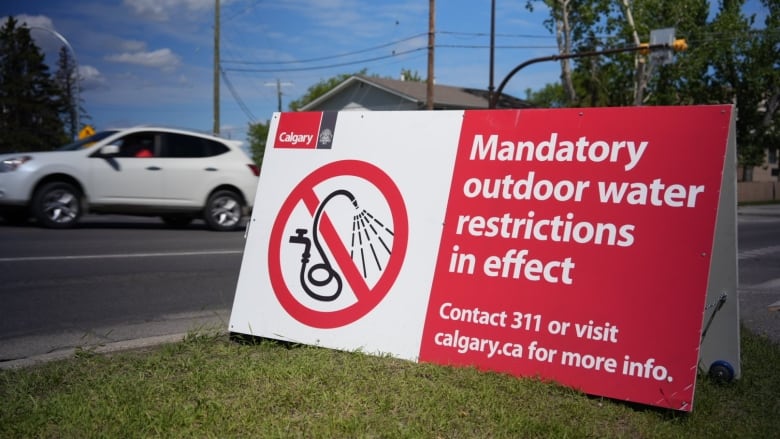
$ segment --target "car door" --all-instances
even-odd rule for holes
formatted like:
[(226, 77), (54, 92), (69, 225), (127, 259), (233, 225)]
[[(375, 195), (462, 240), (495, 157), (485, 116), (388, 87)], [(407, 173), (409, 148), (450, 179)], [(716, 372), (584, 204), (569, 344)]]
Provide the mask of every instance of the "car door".
[(162, 168), (159, 155), (159, 134), (151, 131), (143, 131), (128, 134), (111, 143), (118, 147), (118, 152), (110, 154), (97, 153), (92, 156), (90, 162), (90, 177), (89, 186), (87, 190), (92, 204), (103, 205), (160, 205), (164, 204)]
[(200, 207), (204, 205), (209, 192), (219, 184), (220, 172), (218, 163), (211, 155), (216, 153), (217, 149), (221, 147), (225, 151), (229, 150), (225, 146), (207, 139), (180, 133), (164, 133), (161, 137), (161, 153), (165, 170), (163, 178), (163, 185), (166, 199), (173, 205), (184, 207)]

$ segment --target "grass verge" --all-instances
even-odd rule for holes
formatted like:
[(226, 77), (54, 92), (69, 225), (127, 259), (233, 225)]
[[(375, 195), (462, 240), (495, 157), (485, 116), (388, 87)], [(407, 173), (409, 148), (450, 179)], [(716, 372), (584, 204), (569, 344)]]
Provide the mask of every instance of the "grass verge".
[(701, 376), (698, 381), (693, 413), (686, 414), (589, 396), (553, 384), (467, 368), (455, 368), (305, 346), (290, 346), (268, 341), (257, 344), (235, 343), (222, 335), (192, 334), (182, 342), (145, 351), (100, 355), (83, 350), (74, 358), (25, 369), (0, 371), (0, 438), (174, 437), (335, 437), (530, 438), (534, 437), (717, 438), (775, 438), (780, 428), (780, 345), (742, 329), (742, 379), (731, 384), (716, 384)]

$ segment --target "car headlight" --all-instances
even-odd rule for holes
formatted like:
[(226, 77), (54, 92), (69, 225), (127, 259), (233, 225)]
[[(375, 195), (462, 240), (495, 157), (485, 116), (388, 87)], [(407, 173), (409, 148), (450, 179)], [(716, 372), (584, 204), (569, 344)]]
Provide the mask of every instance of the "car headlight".
[(20, 166), (26, 162), (33, 159), (29, 156), (17, 156), (15, 157), (11, 157), (0, 161), (0, 172), (9, 172), (14, 171)]

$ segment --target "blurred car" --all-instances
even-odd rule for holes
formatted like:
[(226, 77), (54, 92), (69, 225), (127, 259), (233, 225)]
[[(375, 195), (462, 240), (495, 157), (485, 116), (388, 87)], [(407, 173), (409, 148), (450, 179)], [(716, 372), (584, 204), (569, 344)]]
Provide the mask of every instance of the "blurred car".
[(241, 142), (185, 130), (143, 126), (124, 129), (102, 131), (53, 151), (0, 155), (0, 215), (10, 221), (19, 222), (34, 217), (41, 226), (52, 228), (74, 227), (84, 212), (158, 216), (172, 226), (183, 226), (201, 216), (211, 229), (222, 231), (234, 230), (241, 227), (242, 218), (251, 211), (258, 182), (259, 168), (241, 148)]

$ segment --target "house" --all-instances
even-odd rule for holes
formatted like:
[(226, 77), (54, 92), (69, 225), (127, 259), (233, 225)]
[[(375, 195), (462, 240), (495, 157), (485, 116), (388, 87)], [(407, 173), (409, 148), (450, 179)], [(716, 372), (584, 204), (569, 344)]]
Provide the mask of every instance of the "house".
[[(762, 182), (769, 181), (774, 182), (778, 181), (778, 176), (780, 176), (780, 163), (778, 159), (778, 153), (780, 152), (780, 148), (765, 148), (764, 157), (762, 165), (753, 167), (752, 169), (744, 169), (744, 167), (740, 167), (738, 176), (740, 181), (751, 181)], [(747, 171), (747, 176), (745, 171)]]
[[(399, 80), (361, 75), (353, 75), (323, 95), (302, 107), (299, 111), (390, 110), (426, 110), (427, 85), (425, 82)], [(433, 110), (464, 109), (487, 109), (489, 105), (488, 92), (483, 90), (443, 85), (434, 85), (433, 96)], [(497, 105), (498, 108), (529, 108), (528, 102), (503, 94)]]
[(780, 180), (777, 178), (780, 174), (780, 164), (778, 158), (780, 148), (766, 148), (764, 158), (763, 165), (747, 168), (737, 164), (738, 195), (737, 197), (739, 202), (757, 202), (780, 201)]

